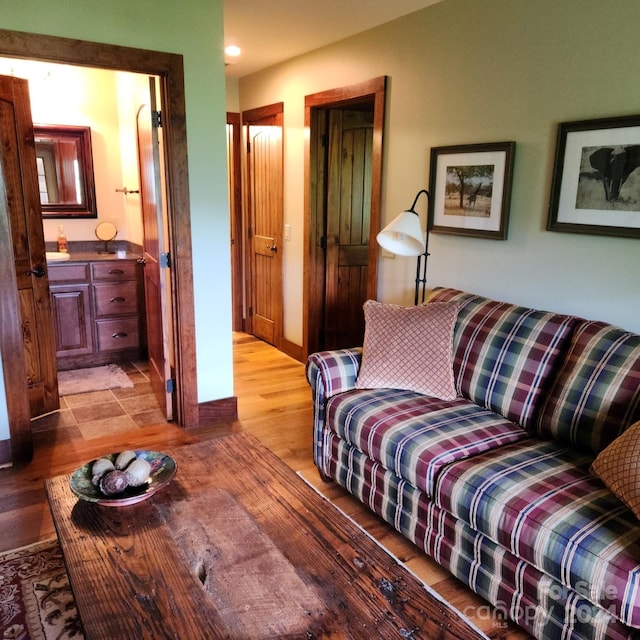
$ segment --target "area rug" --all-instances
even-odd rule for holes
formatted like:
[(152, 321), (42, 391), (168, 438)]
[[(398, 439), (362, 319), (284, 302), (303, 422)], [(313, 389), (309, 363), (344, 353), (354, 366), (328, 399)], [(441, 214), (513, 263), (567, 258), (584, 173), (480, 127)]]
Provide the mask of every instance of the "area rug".
[(116, 388), (121, 388), (132, 387), (133, 384), (122, 368), (114, 364), (104, 366), (64, 371), (58, 372), (58, 382), (59, 394), (62, 396)]
[(51, 539), (0, 554), (0, 638), (8, 640), (80, 640), (84, 638), (63, 560), (61, 550), (56, 539)]

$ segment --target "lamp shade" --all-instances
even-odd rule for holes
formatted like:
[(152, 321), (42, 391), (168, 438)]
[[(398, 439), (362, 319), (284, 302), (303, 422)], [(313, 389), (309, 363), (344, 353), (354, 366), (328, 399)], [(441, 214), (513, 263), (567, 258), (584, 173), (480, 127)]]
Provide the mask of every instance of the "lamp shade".
[(377, 242), (383, 248), (397, 255), (406, 256), (418, 256), (425, 252), (425, 241), (423, 232), (421, 228), (419, 217), (414, 211), (405, 211), (401, 213), (381, 231), (377, 234)]

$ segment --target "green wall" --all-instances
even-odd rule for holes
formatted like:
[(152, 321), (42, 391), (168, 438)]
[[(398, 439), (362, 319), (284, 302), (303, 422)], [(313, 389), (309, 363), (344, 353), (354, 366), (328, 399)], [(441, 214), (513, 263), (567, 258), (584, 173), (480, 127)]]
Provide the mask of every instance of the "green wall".
[[(104, 2), (69, 0), (54, 2), (47, 0), (0, 0), (0, 28), (181, 54), (184, 59), (188, 151), (192, 230), (198, 389), (198, 402), (233, 396), (228, 200), (227, 195), (222, 1), (218, 0), (165, 0), (159, 3), (148, 0), (111, 0)], [(0, 385), (0, 404), (4, 404), (4, 390)]]
[[(557, 124), (561, 122), (640, 113), (640, 40), (636, 31), (640, 22), (639, 0), (444, 0), (434, 6), (240, 80), (239, 101), (242, 110), (285, 100), (285, 222), (292, 226), (293, 241), (285, 246), (285, 264), (298, 265), (304, 256), (303, 239), (294, 243), (303, 223), (304, 96), (383, 75), (389, 76), (384, 165), (383, 218), (385, 223), (410, 204), (419, 189), (428, 186), (430, 147), (509, 140), (517, 142), (508, 240), (502, 241), (435, 235), (431, 236), (428, 285), (448, 285), (519, 303), (606, 320), (640, 333), (640, 240), (545, 231)], [(411, 304), (415, 263), (412, 258), (380, 258), (378, 299)], [(285, 301), (285, 335), (295, 342), (301, 334), (301, 281), (290, 278)]]

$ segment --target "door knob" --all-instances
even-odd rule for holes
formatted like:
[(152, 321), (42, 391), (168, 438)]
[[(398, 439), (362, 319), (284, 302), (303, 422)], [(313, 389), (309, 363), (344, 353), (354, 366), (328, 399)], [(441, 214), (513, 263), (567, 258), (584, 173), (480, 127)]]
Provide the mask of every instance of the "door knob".
[(38, 265), (25, 273), (27, 274), (25, 275), (32, 275), (38, 278), (43, 278), (46, 273), (45, 269), (40, 265)]
[(277, 247), (274, 243), (273, 245), (267, 245), (266, 248), (271, 251), (273, 252), (277, 252)]

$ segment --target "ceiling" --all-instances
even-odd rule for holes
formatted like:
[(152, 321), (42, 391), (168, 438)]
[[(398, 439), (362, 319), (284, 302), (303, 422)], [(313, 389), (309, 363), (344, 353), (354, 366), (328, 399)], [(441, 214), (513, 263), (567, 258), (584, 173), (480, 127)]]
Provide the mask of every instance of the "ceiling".
[(231, 77), (242, 77), (296, 56), (343, 39), (434, 4), (442, 0), (224, 0), (224, 45), (238, 45), (242, 50), (241, 56), (235, 59), (226, 58), (226, 76)]

